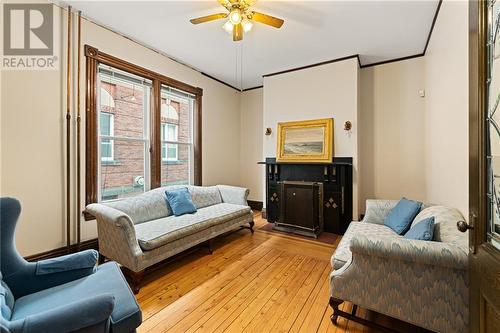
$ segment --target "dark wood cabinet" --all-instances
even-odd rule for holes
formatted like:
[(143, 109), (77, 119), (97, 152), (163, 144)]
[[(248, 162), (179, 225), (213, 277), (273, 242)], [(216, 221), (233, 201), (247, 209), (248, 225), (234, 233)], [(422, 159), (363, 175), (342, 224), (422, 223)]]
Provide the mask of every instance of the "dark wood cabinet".
[[(260, 164), (265, 164), (266, 172), (266, 217), (269, 222), (288, 224), (298, 224), (298, 229), (303, 221), (285, 221), (287, 215), (281, 212), (286, 198), (282, 198), (283, 194), (281, 188), (283, 182), (305, 182), (322, 184), (321, 214), (322, 230), (328, 232), (339, 234), (343, 234), (352, 220), (352, 157), (338, 157), (333, 159), (332, 163), (326, 164), (292, 163), (277, 163), (275, 158), (268, 158)], [(307, 211), (314, 208), (310, 205), (309, 194), (301, 193), (302, 197), (292, 198), (286, 202), (303, 201), (303, 205), (295, 204), (292, 209), (305, 211), (292, 211), (288, 216), (310, 216)], [(320, 213), (319, 207), (316, 207), (316, 213)], [(298, 191), (294, 191), (297, 196)]]

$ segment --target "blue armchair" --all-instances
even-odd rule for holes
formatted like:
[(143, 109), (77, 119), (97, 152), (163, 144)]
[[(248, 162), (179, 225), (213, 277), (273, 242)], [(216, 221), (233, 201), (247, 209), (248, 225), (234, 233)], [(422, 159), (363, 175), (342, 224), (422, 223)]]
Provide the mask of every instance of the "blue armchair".
[(133, 295), (116, 262), (111, 262), (97, 266), (97, 251), (90, 250), (34, 263), (27, 262), (16, 250), (14, 240), (15, 227), (21, 211), (20, 202), (12, 198), (0, 198), (0, 332), (15, 333), (60, 333), (69, 332), (104, 333), (108, 332), (119, 333), (134, 332), (142, 321), (142, 313)]

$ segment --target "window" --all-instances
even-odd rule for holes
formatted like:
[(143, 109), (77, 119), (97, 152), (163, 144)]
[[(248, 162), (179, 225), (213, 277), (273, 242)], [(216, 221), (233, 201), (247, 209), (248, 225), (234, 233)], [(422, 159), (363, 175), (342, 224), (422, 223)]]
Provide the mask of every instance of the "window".
[(99, 124), (100, 158), (101, 162), (98, 169), (99, 174), (98, 201), (104, 201), (114, 199), (119, 199), (139, 194), (149, 189), (149, 163), (150, 136), (148, 122), (150, 111), (150, 102), (152, 82), (144, 77), (137, 76), (103, 64), (98, 65), (98, 85), (100, 85), (99, 108)]
[(113, 140), (108, 139), (113, 136), (114, 117), (112, 113), (102, 112), (100, 114), (100, 127), (101, 149), (101, 161), (113, 161), (114, 157), (114, 153)]
[(178, 139), (178, 125), (172, 124), (161, 124), (162, 151), (162, 161), (178, 161), (178, 147), (177, 143)]
[(87, 90), (86, 137), (86, 203), (114, 200), (137, 195), (152, 188), (174, 184), (201, 184), (201, 102), (202, 90), (126, 62), (101, 52), (96, 49), (86, 45), (87, 86), (92, 88)]

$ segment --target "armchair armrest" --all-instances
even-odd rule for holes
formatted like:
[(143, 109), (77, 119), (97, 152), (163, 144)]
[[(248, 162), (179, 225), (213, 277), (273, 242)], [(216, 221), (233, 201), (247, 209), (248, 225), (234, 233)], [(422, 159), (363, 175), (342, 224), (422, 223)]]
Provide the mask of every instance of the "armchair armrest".
[(76, 280), (94, 273), (96, 267), (98, 255), (97, 251), (93, 250), (87, 250), (81, 252), (51, 259), (44, 260), (34, 263), (22, 261), (14, 272), (3, 278), (16, 298)]
[(108, 206), (100, 204), (91, 204), (86, 207), (86, 211), (96, 217), (98, 230), (99, 244), (99, 251), (107, 257), (116, 261), (128, 268), (133, 270), (138, 267), (139, 263), (138, 259), (143, 253), (137, 241), (134, 225), (130, 217), (124, 212)]
[(225, 185), (217, 185), (221, 195), (223, 202), (228, 203), (241, 205), (248, 206), (247, 199), (249, 193), (249, 189), (245, 188)]
[(98, 252), (94, 250), (87, 250), (63, 256), (39, 261), (36, 264), (36, 275), (41, 275), (59, 273), (63, 276), (65, 271), (66, 272), (77, 270), (84, 270), (89, 275), (95, 272), (98, 256)]
[(114, 297), (110, 294), (103, 294), (89, 298), (85, 298), (75, 302), (70, 303), (66, 305), (47, 310), (27, 317), (22, 320), (12, 322), (13, 331), (16, 331), (15, 327), (21, 324), (25, 324), (22, 328), (22, 333), (67, 332), (72, 332), (96, 325), (102, 322), (103, 328), (109, 325), (109, 319), (113, 310), (115, 301)]
[(353, 259), (358, 254), (369, 256), (373, 256), (390, 260), (397, 260), (412, 263), (435, 266), (454, 269), (466, 270), (468, 266), (468, 262), (467, 253), (455, 245), (439, 242), (416, 240), (379, 236), (370, 236), (370, 238), (363, 235), (356, 235), (351, 240), (350, 245), (350, 249), (353, 254)]

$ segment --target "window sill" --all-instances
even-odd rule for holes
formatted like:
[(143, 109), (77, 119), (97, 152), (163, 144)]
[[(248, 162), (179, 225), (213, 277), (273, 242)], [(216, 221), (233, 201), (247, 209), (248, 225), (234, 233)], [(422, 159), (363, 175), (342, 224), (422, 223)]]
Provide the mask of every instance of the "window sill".
[(162, 165), (178, 165), (185, 164), (185, 162), (183, 161), (178, 160), (174, 161), (168, 161), (162, 160)]
[(116, 160), (101, 160), (101, 165), (110, 166), (119, 166), (123, 164), (120, 161)]

